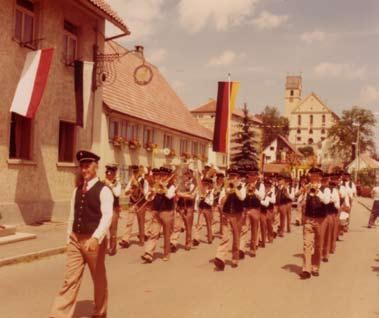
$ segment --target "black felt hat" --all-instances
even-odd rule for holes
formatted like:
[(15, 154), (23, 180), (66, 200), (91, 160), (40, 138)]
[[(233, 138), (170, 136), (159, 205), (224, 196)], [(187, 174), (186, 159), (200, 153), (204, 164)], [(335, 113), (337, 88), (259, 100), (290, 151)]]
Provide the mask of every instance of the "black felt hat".
[(89, 151), (83, 150), (81, 150), (77, 152), (76, 157), (77, 161), (81, 162), (79, 163), (86, 162), (98, 162), (100, 159), (100, 157), (94, 153)]

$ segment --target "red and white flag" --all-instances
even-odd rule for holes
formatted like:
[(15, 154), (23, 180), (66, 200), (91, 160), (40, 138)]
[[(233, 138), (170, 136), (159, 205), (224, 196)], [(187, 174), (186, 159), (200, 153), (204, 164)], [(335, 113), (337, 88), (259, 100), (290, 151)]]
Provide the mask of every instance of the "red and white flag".
[(40, 104), (47, 81), (52, 59), (54, 48), (49, 48), (30, 52), (27, 54), (20, 80), (17, 86), (15, 95), (11, 107), (10, 111), (29, 118), (33, 118)]

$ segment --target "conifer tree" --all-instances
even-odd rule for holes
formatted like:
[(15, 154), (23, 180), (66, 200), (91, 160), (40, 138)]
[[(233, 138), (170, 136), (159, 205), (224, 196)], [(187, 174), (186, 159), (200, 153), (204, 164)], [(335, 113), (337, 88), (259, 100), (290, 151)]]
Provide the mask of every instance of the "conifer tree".
[(255, 134), (253, 130), (253, 120), (249, 116), (247, 105), (245, 103), (243, 110), (244, 116), (241, 123), (240, 122), (238, 131), (233, 134), (231, 140), (234, 145), (232, 148), (231, 157), (231, 166), (238, 168), (258, 168), (258, 156), (256, 148), (257, 148), (257, 142), (255, 139)]

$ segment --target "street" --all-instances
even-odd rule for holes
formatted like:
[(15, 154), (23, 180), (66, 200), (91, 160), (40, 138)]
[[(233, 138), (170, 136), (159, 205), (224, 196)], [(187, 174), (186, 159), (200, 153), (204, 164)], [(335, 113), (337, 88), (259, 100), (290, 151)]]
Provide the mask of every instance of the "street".
[[(214, 257), (218, 239), (211, 245), (203, 243), (189, 252), (180, 249), (167, 264), (160, 259), (148, 265), (141, 264), (140, 257), (143, 248), (133, 245), (127, 250), (119, 250), (117, 256), (107, 259), (109, 288), (109, 306), (108, 317), (149, 318), (161, 317), (170, 318), (207, 318), (211, 317), (242, 318), (248, 317), (269, 318), (279, 317), (286, 318), (379, 318), (379, 244), (378, 228), (370, 229), (366, 228), (369, 212), (356, 201), (353, 209), (350, 231), (342, 237), (343, 241), (338, 243), (336, 254), (331, 255), (329, 262), (322, 264), (320, 275), (304, 282), (297, 277), (302, 265), (302, 228), (294, 226), (292, 233), (276, 239), (272, 245), (268, 244), (265, 249), (259, 249), (256, 258), (246, 257), (235, 270), (228, 265), (224, 272), (214, 272), (214, 267), (210, 260)], [(60, 255), (29, 263), (0, 268), (0, 318), (37, 318), (48, 317), (50, 306), (63, 281), (65, 255)], [(92, 283), (87, 269), (80, 293), (75, 317), (90, 317), (92, 305)], [(161, 253), (161, 243), (156, 251)]]

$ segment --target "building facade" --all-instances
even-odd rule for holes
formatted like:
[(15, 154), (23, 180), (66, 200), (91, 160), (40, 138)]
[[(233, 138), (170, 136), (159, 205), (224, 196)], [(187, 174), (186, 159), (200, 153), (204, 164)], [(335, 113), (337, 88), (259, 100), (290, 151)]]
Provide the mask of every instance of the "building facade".
[[(210, 99), (207, 103), (191, 110), (192, 115), (196, 118), (200, 125), (204, 126), (211, 131), (213, 136), (216, 114), (216, 107), (217, 101), (214, 99)], [(261, 125), (262, 127), (262, 121), (255, 116), (250, 114), (251, 118), (253, 121), (253, 131), (254, 131), (257, 149), (257, 153), (259, 158), (262, 151), (262, 137), (263, 135)], [(213, 164), (220, 168), (225, 168), (227, 164), (227, 154), (213, 152), (211, 147), (209, 150), (209, 161)], [(236, 108), (233, 113), (231, 117), (231, 135), (232, 135), (240, 130), (240, 125), (244, 116), (243, 112), (241, 108)], [(232, 141), (231, 148), (233, 148), (234, 144)]]
[(208, 161), (208, 152), (212, 138), (212, 133), (198, 123), (160, 72), (158, 68), (148, 63), (153, 76), (150, 82), (146, 85), (138, 85), (134, 76), (134, 70), (144, 63), (141, 53), (137, 52), (131, 52), (114, 42), (108, 42), (105, 47), (105, 51), (111, 53), (117, 53), (123, 56), (115, 64), (114, 73), (115, 81), (110, 85), (104, 87), (104, 102), (101, 120), (100, 143), (99, 154), (108, 162), (113, 162), (119, 164), (121, 181), (125, 182), (128, 177), (130, 165), (141, 165), (152, 168), (162, 166), (168, 166), (174, 169), (179, 166), (188, 166), (193, 169), (201, 170)]
[[(2, 190), (0, 194), (0, 211), (3, 223), (29, 223), (53, 219), (66, 218), (77, 169), (74, 156), (78, 149), (92, 149), (96, 138), (95, 133), (100, 125), (102, 104), (102, 87), (92, 91), (88, 118), (91, 118), (85, 130), (77, 126), (73, 63), (76, 59), (95, 62), (96, 51), (102, 53), (104, 45), (105, 21), (109, 21), (119, 28), (121, 34), (129, 34), (128, 28), (104, 0), (40, 0), (36, 1), (24, 0), (2, 0), (1, 5), (0, 18), (2, 22), (0, 57), (0, 67), (5, 75), (0, 78), (2, 97), (0, 104), (0, 184)], [(54, 54), (47, 82), (41, 103), (34, 118), (29, 119), (10, 112), (10, 108), (28, 51), (54, 47)]]
[(326, 104), (319, 96), (312, 92), (304, 98), (302, 95), (302, 76), (287, 76), (285, 90), (284, 114), (289, 120), (289, 126), (290, 130), (289, 135), (289, 141), (298, 148), (301, 147), (310, 146), (315, 147), (327, 138), (328, 129), (335, 124), (338, 119), (338, 117)]

